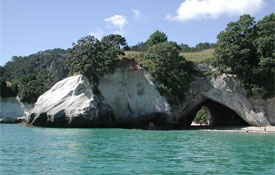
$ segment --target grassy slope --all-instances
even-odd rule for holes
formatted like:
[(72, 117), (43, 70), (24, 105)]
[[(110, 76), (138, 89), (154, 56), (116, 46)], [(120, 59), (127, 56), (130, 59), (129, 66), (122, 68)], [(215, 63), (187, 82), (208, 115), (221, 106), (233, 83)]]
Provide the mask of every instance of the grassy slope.
[(184, 57), (186, 58), (184, 59), (194, 62), (196, 64), (197, 64), (209, 61), (210, 60), (214, 59), (214, 49), (208, 49), (206, 50), (205, 50), (197, 52), (184, 52), (179, 54)]
[[(202, 63), (214, 59), (214, 49), (209, 49), (205, 50), (196, 52), (184, 52), (180, 53), (180, 56), (182, 56), (187, 60), (194, 62), (196, 64)], [(141, 61), (143, 58), (144, 52), (130, 51), (126, 51), (125, 54), (126, 54), (125, 57), (130, 58), (136, 59), (137, 61)]]

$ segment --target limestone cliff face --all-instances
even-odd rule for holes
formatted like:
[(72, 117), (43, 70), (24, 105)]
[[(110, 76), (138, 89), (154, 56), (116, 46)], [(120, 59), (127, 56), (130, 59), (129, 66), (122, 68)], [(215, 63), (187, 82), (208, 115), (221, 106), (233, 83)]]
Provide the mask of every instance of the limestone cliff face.
[(23, 104), (20, 100), (15, 97), (10, 97), (8, 98), (0, 98), (0, 121), (4, 123), (15, 123), (17, 122), (17, 118), (25, 115), (29, 113), (27, 112), (34, 106), (31, 104)]
[(102, 96), (103, 97), (98, 97), (93, 94), (92, 89), (87, 78), (81, 75), (71, 77), (63, 80), (54, 85), (49, 91), (39, 97), (33, 110), (31, 110), (27, 120), (31, 125), (46, 126), (71, 127), (128, 127), (129, 124), (134, 127), (153, 120), (162, 119), (159, 121), (165, 123), (170, 113), (169, 105), (163, 96), (162, 98), (151, 80), (149, 74), (140, 69), (130, 69), (128, 70), (118, 70), (112, 75), (101, 78), (99, 86)]
[(31, 125), (46, 126), (69, 127), (137, 127), (144, 128), (143, 126), (148, 124), (177, 127), (189, 126), (194, 119), (197, 112), (202, 106), (206, 107), (210, 115), (210, 124), (214, 126), (229, 125), (241, 125), (246, 124), (254, 126), (260, 126), (275, 125), (274, 103), (274, 99), (264, 100), (251, 99), (246, 97), (245, 92), (241, 87), (239, 79), (233, 75), (223, 74), (218, 76), (194, 77), (190, 90), (186, 94), (187, 97), (185, 103), (174, 105), (168, 103), (165, 97), (161, 96), (153, 82), (152, 78), (148, 72), (140, 68), (136, 63), (131, 66), (128, 65), (123, 68), (119, 68), (112, 74), (101, 78), (99, 83), (100, 97), (93, 94), (91, 85), (86, 77), (80, 75), (67, 78), (59, 82), (44, 94), (40, 96), (34, 107), (27, 116), (27, 120)]
[(117, 120), (143, 120), (143, 118), (148, 117), (153, 114), (164, 114), (170, 117), (170, 106), (165, 98), (160, 95), (157, 89), (151, 79), (151, 76), (145, 71), (141, 69), (136, 70), (117, 70), (113, 75), (103, 77), (100, 81), (99, 88), (105, 98), (105, 102), (111, 106), (115, 115)]

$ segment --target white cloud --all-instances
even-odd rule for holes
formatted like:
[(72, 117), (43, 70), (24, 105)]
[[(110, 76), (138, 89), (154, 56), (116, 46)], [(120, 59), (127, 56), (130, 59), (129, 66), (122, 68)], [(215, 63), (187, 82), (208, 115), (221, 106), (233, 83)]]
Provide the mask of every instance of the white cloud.
[(177, 11), (177, 13), (175, 16), (171, 15), (166, 15), (166, 19), (173, 21), (178, 21), (183, 22), (189, 20), (198, 20), (212, 18), (213, 19), (220, 17), (221, 15), (238, 16), (245, 14), (254, 14), (261, 10), (265, 5), (264, 0), (185, 0), (180, 6)]
[(148, 17), (147, 17), (143, 15), (142, 15), (140, 11), (136, 9), (133, 9), (132, 11), (134, 14), (135, 19), (139, 22), (147, 22), (148, 21)]
[(93, 36), (98, 39), (100, 40), (103, 36), (104, 32), (104, 31), (100, 29), (97, 29), (94, 31), (89, 32), (89, 35)]
[(114, 15), (110, 17), (103, 20), (110, 23), (116, 27), (118, 27), (121, 31), (127, 23), (127, 18), (121, 15)]

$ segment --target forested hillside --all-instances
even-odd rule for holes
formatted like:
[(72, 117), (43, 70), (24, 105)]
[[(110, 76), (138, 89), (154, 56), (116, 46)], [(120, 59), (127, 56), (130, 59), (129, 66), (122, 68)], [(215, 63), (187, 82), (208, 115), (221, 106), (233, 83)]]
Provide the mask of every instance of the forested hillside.
[(65, 69), (65, 59), (68, 55), (68, 51), (63, 49), (52, 49), (54, 50), (49, 50), (43, 51), (27, 56), (21, 57), (23, 56), (14, 56), (10, 62), (7, 62), (5, 66), (4, 65), (5, 71), (4, 78), (11, 80), (13, 79), (17, 79), (23, 75), (30, 74), (35, 74), (37, 78), (43, 80), (43, 82), (47, 81), (58, 80), (63, 77), (67, 75), (68, 71), (68, 70)]
[[(1, 77), (0, 75), (1, 83), (1, 96), (13, 96), (19, 92), (18, 94), (22, 101), (27, 102), (32, 102), (36, 101), (37, 97), (41, 94), (47, 90), (54, 84), (68, 75), (69, 71), (65, 64), (65, 60), (68, 54), (68, 51), (63, 49), (53, 49), (39, 52), (28, 56), (14, 56), (10, 62), (7, 62), (5, 66), (1, 68)], [(6, 81), (9, 81), (13, 84), (7, 84)], [(8, 86), (13, 87), (8, 89)]]

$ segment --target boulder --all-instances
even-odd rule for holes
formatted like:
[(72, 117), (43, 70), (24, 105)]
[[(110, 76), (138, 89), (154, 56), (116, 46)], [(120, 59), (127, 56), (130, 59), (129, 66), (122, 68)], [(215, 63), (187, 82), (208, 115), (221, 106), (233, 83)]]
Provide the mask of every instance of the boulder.
[[(95, 96), (92, 91), (88, 79), (81, 75), (70, 77), (57, 83), (49, 90), (39, 97), (34, 107), (30, 112), (27, 119), (29, 124), (39, 126), (67, 127), (89, 127), (94, 125), (98, 121), (113, 121), (113, 116), (109, 114), (107, 118), (102, 114), (105, 113), (112, 114), (111, 109), (101, 104), (100, 99)], [(100, 118), (99, 114), (104, 117), (104, 119)], [(104, 107), (104, 111), (100, 110)]]

